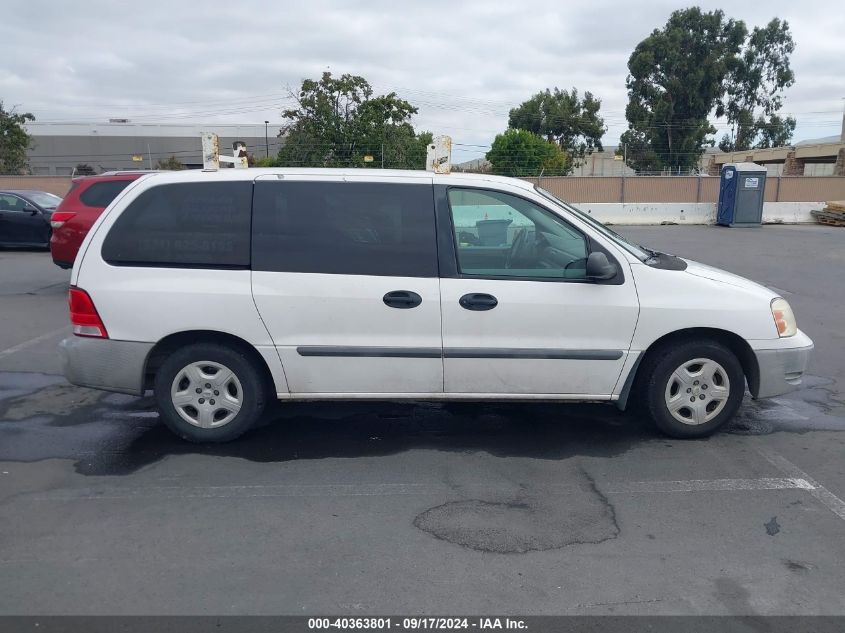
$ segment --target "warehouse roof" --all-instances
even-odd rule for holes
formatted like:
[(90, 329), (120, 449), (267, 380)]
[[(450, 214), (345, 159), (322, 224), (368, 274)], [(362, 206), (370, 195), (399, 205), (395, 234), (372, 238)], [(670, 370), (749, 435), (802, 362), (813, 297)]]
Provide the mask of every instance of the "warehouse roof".
[[(126, 122), (107, 122), (97, 123), (75, 122), (28, 122), (25, 127), (28, 133), (33, 136), (93, 136), (130, 137), (134, 136), (145, 137), (200, 137), (202, 132), (212, 131), (223, 137), (263, 137), (265, 133), (265, 124), (237, 124), (215, 123), (192, 124), (178, 123), (152, 123), (134, 122), (130, 120)], [(273, 138), (279, 133), (279, 124), (269, 127), (269, 133)]]

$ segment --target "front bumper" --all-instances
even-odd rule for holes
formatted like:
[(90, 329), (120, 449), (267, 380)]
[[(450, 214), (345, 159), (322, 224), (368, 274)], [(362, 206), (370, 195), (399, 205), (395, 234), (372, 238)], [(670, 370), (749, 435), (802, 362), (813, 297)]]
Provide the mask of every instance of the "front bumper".
[(754, 353), (757, 360), (759, 378), (758, 383), (752, 393), (756, 399), (772, 397), (790, 392), (800, 387), (805, 372), (814, 346), (811, 339), (800, 331), (794, 336), (787, 339), (781, 339), (787, 346), (768, 349), (755, 349)]
[(63, 340), (59, 345), (61, 354), (64, 374), (70, 383), (80, 386), (135, 395), (143, 395), (144, 375), (147, 357), (154, 344), (75, 336)]

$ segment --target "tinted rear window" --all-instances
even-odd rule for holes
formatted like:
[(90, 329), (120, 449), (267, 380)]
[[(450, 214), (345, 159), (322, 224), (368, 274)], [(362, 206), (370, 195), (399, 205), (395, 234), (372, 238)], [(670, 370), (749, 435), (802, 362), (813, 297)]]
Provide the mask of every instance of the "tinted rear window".
[(252, 182), (226, 182), (222, 183), (183, 183), (156, 186), (142, 193), (119, 216), (105, 240), (102, 250), (103, 259), (112, 264), (219, 268), (248, 267), (250, 259), (250, 209), (252, 190)]
[(95, 182), (84, 190), (80, 195), (80, 199), (82, 203), (89, 207), (104, 208), (108, 206), (117, 196), (124, 189), (130, 184), (131, 180), (119, 180), (115, 181)]
[(258, 181), (255, 186), (253, 229), (253, 269), (267, 271), (417, 277), (437, 277), (437, 259), (432, 185), (422, 184), (293, 182)]

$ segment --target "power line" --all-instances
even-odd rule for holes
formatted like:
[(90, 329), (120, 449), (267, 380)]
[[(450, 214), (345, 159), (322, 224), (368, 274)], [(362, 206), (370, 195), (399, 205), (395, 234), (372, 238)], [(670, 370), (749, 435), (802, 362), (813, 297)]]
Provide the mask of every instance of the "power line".
[[(276, 92), (253, 95), (242, 95), (237, 97), (165, 103), (131, 103), (121, 102), (93, 104), (82, 108), (112, 108), (130, 118), (149, 120), (161, 120), (165, 117), (184, 119), (191, 117), (242, 114), (264, 112), (272, 106), (280, 107), (282, 101), (290, 101), (291, 97), (288, 93)], [(401, 97), (401, 92), (447, 98), (443, 101), (424, 98), (418, 99), (412, 105), (438, 110), (442, 110), (472, 114), (485, 114), (497, 117), (507, 117), (514, 106), (507, 102), (415, 89), (393, 87), (388, 91), (395, 92)], [(603, 117), (606, 124), (626, 124), (623, 110), (600, 110), (599, 115)], [(838, 114), (839, 110), (816, 110), (801, 112), (780, 112), (784, 116), (798, 116), (826, 114)], [(154, 112), (144, 112), (150, 108), (174, 108), (179, 111), (174, 113)], [(202, 109), (183, 108), (179, 106), (202, 104)], [(60, 120), (53, 118), (41, 121), (55, 121)], [(86, 117), (93, 120), (99, 117)], [(573, 117), (564, 117), (571, 121)]]
[[(324, 153), (329, 157), (332, 153), (347, 156), (353, 154), (362, 156), (366, 154), (377, 155), (382, 155), (382, 144), (365, 145), (357, 144), (351, 148), (345, 145), (325, 143), (312, 143), (286, 144), (282, 142), (270, 143), (271, 149), (276, 150), (284, 146), (290, 151), (287, 160), (296, 160), (297, 153), (302, 154)], [(133, 154), (128, 152), (118, 153), (81, 153), (57, 155), (49, 154), (32, 154), (28, 157), (32, 160), (83, 160), (116, 159), (125, 158)], [(155, 158), (201, 156), (201, 148), (198, 143), (196, 147), (151, 151), (150, 154)], [(537, 157), (537, 152), (531, 148), (524, 150), (513, 150), (498, 154), (499, 157), (514, 160), (520, 160)], [(654, 152), (659, 156), (688, 157), (705, 157), (707, 152)], [(474, 149), (490, 149), (489, 146), (454, 144), (459, 148), (468, 147)], [(587, 153), (584, 157), (576, 157), (576, 161), (588, 159), (591, 154)], [(260, 150), (262, 145), (251, 149)], [(312, 159), (301, 158), (300, 162)]]

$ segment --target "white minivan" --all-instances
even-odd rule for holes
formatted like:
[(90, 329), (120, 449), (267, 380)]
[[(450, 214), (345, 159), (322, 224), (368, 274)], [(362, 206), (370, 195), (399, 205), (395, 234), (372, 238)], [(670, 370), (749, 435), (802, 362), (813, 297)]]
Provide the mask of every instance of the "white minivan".
[(132, 183), (108, 207), (86, 237), (73, 268), (69, 302), (74, 335), (61, 343), (67, 379), (76, 385), (140, 395), (153, 388), (162, 419), (179, 436), (199, 443), (231, 440), (253, 427), (270, 397), (286, 400), (355, 399), (428, 399), (606, 401), (624, 409), (634, 396), (662, 431), (675, 437), (701, 437), (712, 433), (736, 413), (747, 387), (755, 399), (786, 393), (800, 385), (813, 344), (798, 328), (788, 302), (767, 288), (724, 271), (632, 244), (585, 214), (529, 182), (496, 176), (381, 170), (233, 169), (149, 174)]

